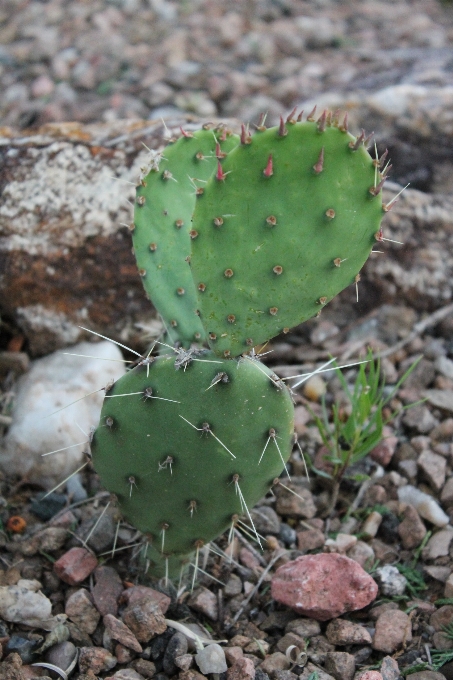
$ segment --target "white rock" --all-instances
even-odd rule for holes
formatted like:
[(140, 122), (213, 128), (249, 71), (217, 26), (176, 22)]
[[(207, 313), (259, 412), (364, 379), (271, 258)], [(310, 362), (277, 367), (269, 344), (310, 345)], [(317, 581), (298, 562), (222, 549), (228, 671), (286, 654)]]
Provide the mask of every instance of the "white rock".
[(51, 630), (61, 623), (66, 619), (66, 615), (51, 616), (52, 603), (43, 593), (38, 590), (41, 585), (39, 582), (32, 580), (20, 580), (15, 586), (4, 586), (0, 587), (0, 618), (13, 623), (18, 623), (46, 630)]
[[(5, 438), (0, 444), (0, 466), (9, 475), (18, 475), (50, 489), (67, 477), (80, 466), (87, 439), (84, 434), (97, 425), (104, 394), (101, 388), (111, 380), (119, 378), (124, 372), (124, 364), (117, 361), (123, 357), (117, 346), (109, 342), (90, 343), (84, 342), (69, 348), (69, 352), (97, 357), (100, 359), (74, 357), (58, 352), (33, 362), (29, 372), (19, 380), (15, 389), (16, 395), (12, 416), (13, 422)], [(69, 447), (67, 450), (47, 456), (41, 454)], [(72, 406), (54, 413), (68, 404)], [(84, 399), (84, 395), (97, 391)]]
[(195, 657), (198, 667), (203, 675), (207, 675), (211, 673), (222, 673), (227, 671), (227, 667), (224, 650), (216, 643), (205, 646), (203, 650), (199, 650)]
[(401, 574), (397, 568), (391, 565), (386, 565), (375, 570), (374, 576), (379, 585), (382, 595), (389, 597), (402, 596), (405, 590), (407, 585), (407, 579)]
[(447, 525), (449, 521), (448, 515), (443, 511), (434, 498), (411, 485), (406, 485), (398, 489), (398, 497), (399, 501), (413, 505), (416, 509), (422, 518), (426, 519), (436, 526), (443, 527)]

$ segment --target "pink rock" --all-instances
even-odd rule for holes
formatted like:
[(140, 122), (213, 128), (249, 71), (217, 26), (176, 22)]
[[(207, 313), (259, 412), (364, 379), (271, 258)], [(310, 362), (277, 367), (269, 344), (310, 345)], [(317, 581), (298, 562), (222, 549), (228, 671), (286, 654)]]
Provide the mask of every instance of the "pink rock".
[(171, 600), (168, 596), (152, 588), (140, 585), (138, 586), (134, 586), (123, 591), (121, 598), (121, 602), (127, 605), (133, 605), (144, 601), (148, 601), (158, 605), (162, 613), (165, 614), (170, 606)]
[(255, 668), (252, 660), (248, 658), (240, 658), (234, 663), (232, 667), (228, 669), (227, 674), (227, 680), (254, 680), (255, 676)]
[(278, 568), (272, 580), (272, 598), (290, 607), (301, 614), (321, 621), (325, 621), (339, 616), (346, 612), (360, 609), (366, 606), (376, 598), (379, 587), (357, 562), (345, 556), (333, 552), (314, 555), (305, 555), (287, 563)]
[(372, 459), (379, 464), (385, 467), (389, 464), (395, 452), (398, 442), (398, 438), (393, 435), (393, 431), (389, 428), (384, 428), (384, 438), (369, 454)]
[(383, 680), (383, 676), (377, 671), (365, 671), (364, 673), (359, 676), (358, 680)]
[(59, 578), (70, 585), (76, 585), (84, 581), (88, 576), (96, 567), (98, 563), (96, 557), (90, 552), (84, 548), (74, 547), (64, 554), (54, 563), (53, 568)]
[(124, 589), (121, 579), (117, 573), (112, 567), (104, 566), (99, 566), (94, 573), (96, 583), (92, 590), (92, 594), (94, 602), (101, 615), (112, 614), (116, 616), (118, 609), (118, 600)]

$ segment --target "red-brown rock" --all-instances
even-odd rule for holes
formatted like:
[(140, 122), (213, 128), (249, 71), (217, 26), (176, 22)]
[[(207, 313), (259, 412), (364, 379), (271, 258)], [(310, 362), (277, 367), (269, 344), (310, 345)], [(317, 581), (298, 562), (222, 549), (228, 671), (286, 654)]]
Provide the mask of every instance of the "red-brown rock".
[(80, 547), (74, 547), (64, 554), (54, 563), (53, 568), (59, 578), (70, 585), (77, 585), (84, 581), (96, 567), (98, 563), (96, 558), (92, 553), (85, 549)]
[(118, 601), (120, 596), (124, 589), (122, 582), (116, 570), (108, 566), (101, 566), (96, 569), (94, 574), (96, 583), (92, 590), (92, 594), (95, 605), (101, 615), (111, 614), (116, 616), (118, 609)]
[(149, 587), (138, 585), (139, 586), (134, 586), (123, 591), (121, 598), (121, 602), (129, 606), (146, 600), (155, 604), (160, 608), (162, 615), (166, 613), (171, 603), (171, 599), (167, 595)]
[(103, 621), (106, 629), (111, 638), (119, 642), (124, 646), (129, 648), (138, 653), (143, 652), (142, 648), (137, 639), (130, 629), (121, 621), (112, 615), (108, 614), (104, 616)]
[(279, 567), (272, 580), (272, 595), (274, 599), (290, 607), (301, 614), (322, 621), (337, 617), (346, 612), (361, 609), (374, 600), (378, 591), (378, 587), (374, 580), (368, 575), (358, 563), (345, 556), (335, 553), (302, 556)]

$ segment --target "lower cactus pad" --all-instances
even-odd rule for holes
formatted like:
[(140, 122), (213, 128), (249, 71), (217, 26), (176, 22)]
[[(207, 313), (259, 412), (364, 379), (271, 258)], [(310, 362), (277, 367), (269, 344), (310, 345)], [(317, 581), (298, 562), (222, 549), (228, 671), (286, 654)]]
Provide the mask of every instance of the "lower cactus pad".
[(99, 424), (92, 441), (93, 464), (105, 487), (116, 496), (125, 519), (149, 536), (151, 560), (153, 553), (166, 558), (187, 555), (215, 538), (230, 526), (236, 516), (245, 514), (271, 487), (274, 479), (280, 475), (291, 452), (293, 439), (293, 405), (289, 390), (268, 368), (255, 359), (220, 360), (209, 351), (185, 352), (181, 350), (177, 356), (159, 356), (149, 366), (144, 362), (119, 379), (106, 395)]

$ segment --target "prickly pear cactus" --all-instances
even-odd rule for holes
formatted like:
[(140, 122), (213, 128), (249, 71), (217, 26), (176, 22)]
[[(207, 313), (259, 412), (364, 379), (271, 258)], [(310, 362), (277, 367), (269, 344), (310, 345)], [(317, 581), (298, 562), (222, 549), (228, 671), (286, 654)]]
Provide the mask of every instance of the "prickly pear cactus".
[(137, 189), (134, 217), (133, 244), (137, 265), (147, 294), (162, 317), (171, 343), (180, 343), (185, 347), (205, 339), (204, 329), (195, 312), (197, 308), (196, 293), (188, 262), (192, 231), (191, 219), (197, 195), (204, 188), (204, 183), (214, 171), (220, 158), (239, 143), (239, 138), (223, 128), (206, 127), (194, 132), (183, 131), (181, 137), (167, 146), (162, 154), (155, 154), (151, 163), (144, 171)]
[(92, 441), (92, 453), (94, 466), (107, 489), (116, 495), (125, 518), (150, 537), (146, 557), (154, 563), (153, 574), (162, 572), (164, 559), (169, 558), (170, 571), (189, 554), (216, 537), (231, 525), (239, 515), (247, 515), (252, 507), (269, 489), (280, 474), (291, 452), (293, 440), (293, 405), (289, 391), (273, 372), (255, 359), (220, 360), (209, 351), (185, 352), (181, 350), (177, 357), (163, 356), (143, 362), (116, 382), (106, 395), (99, 424)]
[(198, 294), (198, 309), (212, 349), (220, 356), (236, 356), (315, 315), (339, 292), (359, 280), (359, 272), (371, 251), (383, 214), (380, 192), (385, 176), (364, 147), (364, 133), (357, 138), (348, 133), (346, 121), (340, 124), (337, 116), (325, 113), (316, 121), (298, 122), (290, 117), (278, 127), (266, 129), (260, 127), (252, 137), (243, 129), (240, 145), (230, 152), (197, 198), (193, 221), (191, 268)]

